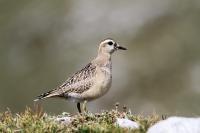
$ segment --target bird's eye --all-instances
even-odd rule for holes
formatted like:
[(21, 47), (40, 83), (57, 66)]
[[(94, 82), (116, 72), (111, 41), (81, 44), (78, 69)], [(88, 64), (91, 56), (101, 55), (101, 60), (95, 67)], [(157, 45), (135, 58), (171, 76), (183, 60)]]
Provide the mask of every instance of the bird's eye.
[(114, 42), (110, 41), (109, 40), (108, 45), (113, 45), (113, 43)]

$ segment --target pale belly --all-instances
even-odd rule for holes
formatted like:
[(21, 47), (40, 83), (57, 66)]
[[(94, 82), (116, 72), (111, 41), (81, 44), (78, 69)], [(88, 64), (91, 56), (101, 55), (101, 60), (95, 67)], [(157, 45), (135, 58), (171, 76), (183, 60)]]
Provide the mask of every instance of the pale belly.
[(96, 77), (94, 85), (88, 90), (85, 92), (81, 94), (81, 97), (85, 100), (90, 101), (100, 97), (107, 93), (108, 91), (111, 87), (112, 82), (112, 78), (111, 73), (102, 73), (100, 74)]
[(93, 86), (92, 88), (82, 94), (82, 96), (84, 100), (89, 100), (87, 101), (93, 100), (102, 96), (110, 89), (111, 85), (111, 81), (105, 81), (108, 82), (109, 83), (106, 83), (103, 85), (98, 84)]

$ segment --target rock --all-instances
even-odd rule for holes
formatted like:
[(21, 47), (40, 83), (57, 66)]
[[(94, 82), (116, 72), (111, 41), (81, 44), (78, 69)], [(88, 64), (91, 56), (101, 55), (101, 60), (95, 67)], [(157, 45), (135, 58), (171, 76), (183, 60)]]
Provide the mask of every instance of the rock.
[(200, 133), (200, 118), (194, 118), (178, 117), (171, 117), (165, 120), (163, 120), (159, 122), (150, 128), (149, 129), (147, 133)]
[(70, 124), (72, 120), (71, 121), (71, 117), (65, 116), (67, 117), (56, 118), (56, 122), (57, 121), (63, 124)]
[(120, 127), (125, 128), (129, 128), (134, 129), (139, 128), (139, 124), (126, 118), (117, 118), (116, 123), (114, 123)]

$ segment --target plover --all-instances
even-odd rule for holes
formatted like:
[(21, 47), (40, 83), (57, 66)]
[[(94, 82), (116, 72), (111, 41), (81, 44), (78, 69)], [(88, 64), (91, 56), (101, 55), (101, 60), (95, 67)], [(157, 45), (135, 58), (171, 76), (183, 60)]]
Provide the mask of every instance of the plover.
[(80, 114), (81, 112), (81, 108), (80, 103), (83, 103), (82, 108), (83, 111), (86, 111), (86, 104), (87, 102), (98, 98), (102, 96), (110, 89), (112, 81), (112, 65), (111, 56), (115, 51), (120, 50), (125, 50), (127, 49), (123, 47), (118, 44), (111, 39), (106, 39), (99, 44), (98, 54), (96, 58), (79, 71), (78, 71), (70, 77), (60, 86), (52, 90), (42, 94), (37, 97), (38, 98), (33, 101), (36, 101), (47, 98), (54, 97), (58, 97), (73, 101), (77, 103), (77, 107)]

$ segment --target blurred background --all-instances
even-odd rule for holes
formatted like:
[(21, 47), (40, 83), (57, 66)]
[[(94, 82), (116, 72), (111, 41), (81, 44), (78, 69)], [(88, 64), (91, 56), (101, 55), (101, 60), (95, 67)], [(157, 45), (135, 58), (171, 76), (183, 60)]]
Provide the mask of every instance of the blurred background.
[[(16, 1), (0, 0), (0, 111), (5, 111), (8, 107), (14, 112), (18, 112), (24, 110), (26, 106), (33, 106), (33, 99), (40, 94), (56, 87), (66, 80), (69, 75), (83, 67), (96, 56), (98, 45), (101, 41), (107, 38), (112, 38), (121, 45), (127, 47), (128, 51), (120, 51), (113, 55), (113, 85), (109, 92), (104, 96), (99, 99), (88, 104), (89, 111), (95, 112), (113, 108), (115, 103), (119, 102), (121, 106), (125, 105), (135, 113), (149, 113), (156, 112), (160, 114), (187, 115), (200, 115), (200, 7), (200, 0), (125, 0), (127, 1), (105, 0), (98, 1), (92, 0), (77, 1), (71, 0), (20, 0)], [(64, 111), (69, 112), (77, 112), (76, 105), (70, 102), (58, 99), (50, 99), (40, 102), (46, 112), (58, 114)]]

